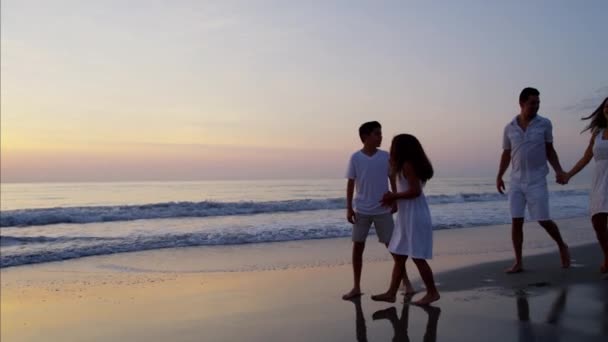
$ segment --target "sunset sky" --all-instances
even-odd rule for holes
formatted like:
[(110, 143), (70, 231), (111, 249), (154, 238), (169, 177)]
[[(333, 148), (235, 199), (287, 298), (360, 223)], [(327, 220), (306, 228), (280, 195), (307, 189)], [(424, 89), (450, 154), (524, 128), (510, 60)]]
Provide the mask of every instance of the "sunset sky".
[(494, 176), (500, 155), (502, 127), (518, 113), (517, 95), (524, 86), (534, 86), (541, 91), (541, 114), (553, 120), (556, 149), (568, 169), (584, 152), (589, 136), (579, 134), (585, 125), (579, 118), (593, 111), (608, 94), (607, 1), (253, 1), (109, 1), (50, 1), (2, 0), (1, 7), (1, 182), (230, 179), (342, 177), (350, 153), (361, 147), (356, 128), (364, 121), (377, 120), (383, 124), (386, 150), (393, 134), (405, 132), (418, 136), (441, 176)]

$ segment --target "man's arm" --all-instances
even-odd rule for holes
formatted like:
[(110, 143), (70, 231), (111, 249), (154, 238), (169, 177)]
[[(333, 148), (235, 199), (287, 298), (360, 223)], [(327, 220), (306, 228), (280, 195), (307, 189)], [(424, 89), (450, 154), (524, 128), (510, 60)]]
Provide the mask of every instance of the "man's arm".
[(564, 174), (564, 172), (560, 164), (559, 159), (557, 153), (554, 148), (553, 143), (546, 143), (546, 145), (547, 159), (550, 164), (554, 170), (558, 178), (562, 178)]
[(509, 149), (504, 149), (501, 156), (500, 161), (499, 168), (496, 181), (496, 186), (499, 193), (504, 194), (505, 189), (506, 189), (502, 178), (503, 178), (504, 174), (508, 168), (511, 160), (511, 150)]
[(547, 160), (555, 171), (558, 183), (563, 184), (563, 179), (564, 181), (566, 176), (560, 164), (558, 156), (554, 148), (553, 143), (553, 136), (552, 132), (553, 130), (552, 125), (549, 121), (549, 125), (545, 131), (545, 140)]
[(353, 203), (353, 197), (354, 193), (355, 183), (354, 179), (348, 179), (347, 183), (346, 198), (347, 204), (346, 202), (347, 208), (347, 220), (352, 224), (354, 224), (356, 220), (355, 214), (352, 203)]

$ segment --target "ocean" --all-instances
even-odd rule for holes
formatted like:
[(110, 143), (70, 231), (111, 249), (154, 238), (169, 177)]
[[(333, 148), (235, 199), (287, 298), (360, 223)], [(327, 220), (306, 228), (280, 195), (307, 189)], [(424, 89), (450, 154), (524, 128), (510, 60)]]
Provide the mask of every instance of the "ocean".
[[(0, 220), (0, 268), (100, 255), (165, 248), (248, 244), (343, 237), (350, 236), (351, 228), (345, 218), (345, 179), (319, 179), (315, 180), (262, 180), (240, 181), (71, 183), (1, 183)], [(434, 229), (454, 229), (510, 223), (507, 196), (496, 192), (494, 178), (439, 178), (430, 180), (423, 190), (431, 207)], [(565, 186), (550, 183), (551, 211), (554, 219), (588, 216), (589, 179), (581, 179)]]

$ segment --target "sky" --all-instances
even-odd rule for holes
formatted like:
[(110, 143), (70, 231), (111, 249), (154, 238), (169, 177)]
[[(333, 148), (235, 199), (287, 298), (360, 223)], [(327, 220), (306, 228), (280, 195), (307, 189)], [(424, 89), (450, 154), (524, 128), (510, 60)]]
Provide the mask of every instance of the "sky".
[(500, 154), (503, 128), (519, 111), (518, 96), (522, 88), (530, 85), (541, 90), (541, 114), (553, 121), (556, 149), (565, 168), (569, 168), (581, 157), (589, 140), (580, 117), (591, 113), (608, 94), (606, 27), (607, 1), (326, 1), (159, 1), (155, 0), (53, 1), (3, 0), (0, 6), (0, 98), (0, 156), (1, 182), (123, 181), (297, 178), (343, 178), (349, 155), (361, 147), (357, 129), (365, 121), (378, 120), (383, 126), (383, 149), (389, 149), (392, 136), (401, 132), (417, 135), (441, 177), (495, 176)]

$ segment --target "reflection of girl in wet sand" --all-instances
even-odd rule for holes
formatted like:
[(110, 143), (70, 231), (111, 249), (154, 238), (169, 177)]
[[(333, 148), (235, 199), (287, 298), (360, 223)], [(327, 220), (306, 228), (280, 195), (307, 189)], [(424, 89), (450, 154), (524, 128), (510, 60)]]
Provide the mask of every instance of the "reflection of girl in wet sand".
[[(373, 321), (386, 319), (389, 320), (394, 331), (393, 341), (405, 342), (409, 342), (408, 330), (409, 314), (409, 305), (405, 303), (402, 310), (401, 317), (398, 317), (396, 308), (393, 306), (389, 308), (377, 311), (372, 315)], [(432, 342), (436, 341), (438, 322), (441, 311), (441, 309), (431, 305), (422, 307), (428, 316), (426, 328), (423, 340), (425, 342)], [(358, 342), (368, 342), (367, 329), (362, 307), (360, 297), (356, 297), (350, 300), (355, 304), (356, 318), (356, 337)]]
[[(403, 307), (400, 319), (397, 315), (397, 311), (395, 307), (393, 307), (375, 312), (372, 316), (374, 320), (386, 319), (390, 321), (394, 331), (394, 336), (392, 340), (396, 342), (409, 342), (408, 330), (409, 316), (409, 306), (406, 302)], [(440, 308), (432, 306), (425, 306), (422, 307), (428, 316), (426, 328), (423, 340), (425, 342), (432, 342), (436, 341), (438, 321), (441, 312)]]
[(566, 175), (561, 183), (567, 183), (571, 177), (575, 176), (579, 172), (594, 158), (596, 164), (592, 182), (590, 198), (590, 206), (591, 220), (598, 240), (603, 251), (604, 257), (603, 263), (600, 269), (601, 273), (608, 273), (608, 124), (608, 97), (603, 102), (590, 116), (583, 118), (585, 120), (592, 120), (584, 131), (591, 130), (592, 136), (588, 146), (583, 156), (578, 162)]
[(390, 155), (391, 173), (395, 176), (397, 185), (397, 192), (385, 194), (382, 200), (383, 205), (390, 207), (396, 202), (398, 207), (396, 222), (388, 248), (394, 259), (394, 265), (390, 287), (386, 293), (372, 296), (372, 299), (378, 301), (395, 302), (400, 283), (404, 273), (405, 263), (408, 257), (412, 258), (419, 271), (427, 291), (426, 295), (421, 299), (412, 303), (418, 305), (427, 305), (439, 299), (440, 296), (435, 286), (432, 271), (426, 260), (432, 258), (432, 225), (429, 207), (421, 187), (433, 176), (433, 168), (417, 138), (408, 134), (401, 134), (394, 137), (391, 147)]

